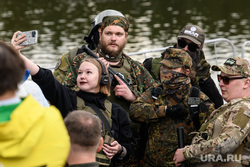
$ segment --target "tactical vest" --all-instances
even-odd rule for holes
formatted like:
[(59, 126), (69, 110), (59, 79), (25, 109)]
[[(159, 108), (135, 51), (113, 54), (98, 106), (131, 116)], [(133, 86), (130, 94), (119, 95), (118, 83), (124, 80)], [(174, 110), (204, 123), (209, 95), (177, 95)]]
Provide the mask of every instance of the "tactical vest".
[[(214, 130), (212, 136), (207, 140), (212, 139), (213, 139), (217, 137), (221, 134), (222, 126), (222, 124), (217, 118), (221, 115), (226, 111), (228, 107), (222, 108), (222, 111), (221, 111), (215, 115), (212, 119), (202, 125), (199, 131), (203, 134), (205, 133), (207, 128), (213, 127)], [(241, 143), (238, 148), (236, 148), (232, 154), (233, 155), (242, 155), (242, 158), (244, 155), (249, 156), (249, 151), (247, 147), (249, 147), (250, 143), (250, 141), (248, 141), (246, 140)], [(241, 164), (236, 162), (228, 162), (225, 164), (224, 165), (229, 167), (240, 167), (243, 165), (250, 165), (249, 162), (243, 161), (242, 159)], [(208, 162), (195, 166), (198, 167), (213, 167), (214, 165), (223, 166), (223, 165), (222, 163), (216, 162), (214, 163)], [(245, 101), (250, 101), (249, 99), (243, 99), (239, 101), (231, 105), (231, 106), (235, 105), (240, 102)], [(243, 120), (238, 120), (241, 121)]]
[(73, 59), (76, 55), (78, 50), (78, 48), (74, 48), (72, 49), (67, 53), (63, 54), (59, 60), (58, 61), (55, 67), (55, 71), (53, 73), (54, 77), (61, 83), (63, 82), (65, 78), (68, 71), (69, 70), (71, 70), (72, 62), (73, 64)]
[[(123, 66), (121, 67), (112, 67), (114, 70), (120, 73), (124, 76), (124, 78), (128, 83), (129, 84), (131, 89), (133, 90), (137, 90), (137, 85), (134, 85), (133, 80), (131, 74), (131, 67), (126, 58), (124, 58)], [(122, 97), (118, 97), (118, 99), (115, 95), (115, 91), (110, 91), (111, 95), (107, 98), (108, 100), (118, 104), (125, 110), (128, 115), (129, 115), (129, 109), (131, 102), (127, 102), (129, 101), (123, 99)], [(133, 135), (139, 135), (139, 132), (140, 124), (134, 122), (129, 119), (130, 125), (132, 132)], [(111, 90), (115, 89), (114, 88), (112, 85)]]
[[(133, 89), (134, 85), (132, 88), (133, 83), (131, 75), (131, 69), (130, 65), (127, 60), (128, 59), (124, 58), (123, 66), (121, 67), (112, 67), (113, 69), (119, 73), (121, 73), (124, 77), (124, 78), (129, 84), (131, 89), (133, 90), (134, 88)], [(115, 92), (113, 91), (109, 92), (112, 94), (108, 97), (108, 100), (118, 104), (128, 113), (130, 104), (131, 103), (127, 101), (122, 98), (118, 98), (115, 96)], [(112, 83), (111, 90), (115, 89), (114, 88), (113, 84)], [(137, 89), (137, 86), (136, 87)]]
[[(104, 101), (104, 105), (106, 109), (105, 111), (104, 111), (100, 109), (107, 120), (109, 123), (111, 128), (112, 126), (112, 121), (111, 117), (112, 109), (112, 103), (110, 101), (106, 100)], [(106, 155), (103, 151), (99, 151), (101, 152), (97, 152), (96, 156), (96, 160), (100, 165), (109, 166), (111, 161), (111, 160), (108, 159)], [(97, 115), (95, 111), (90, 107), (85, 105), (85, 104), (84, 100), (79, 97), (77, 97), (77, 109), (80, 110), (84, 110), (94, 114), (95, 115)], [(105, 127), (103, 123), (102, 124), (102, 135), (104, 139), (104, 144), (109, 144), (114, 141), (111, 131), (110, 133)], [(100, 120), (102, 123), (101, 119)]]

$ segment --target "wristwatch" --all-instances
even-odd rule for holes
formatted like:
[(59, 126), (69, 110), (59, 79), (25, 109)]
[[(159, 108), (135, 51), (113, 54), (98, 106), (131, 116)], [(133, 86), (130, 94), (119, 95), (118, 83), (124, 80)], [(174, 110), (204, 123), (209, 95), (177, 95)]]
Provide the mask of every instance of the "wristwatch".
[(125, 147), (121, 146), (121, 148), (117, 153), (121, 159), (122, 158), (125, 157), (127, 153), (127, 151)]

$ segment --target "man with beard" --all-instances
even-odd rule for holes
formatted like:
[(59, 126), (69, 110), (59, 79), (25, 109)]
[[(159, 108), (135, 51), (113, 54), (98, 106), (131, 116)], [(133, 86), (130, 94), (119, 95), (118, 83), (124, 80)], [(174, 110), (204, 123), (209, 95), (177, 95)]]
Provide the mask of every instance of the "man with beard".
[[(127, 42), (129, 23), (128, 19), (126, 17), (118, 16), (108, 16), (103, 18), (102, 23), (101, 29), (99, 31), (99, 36), (100, 36), (98, 48), (95, 51), (100, 58), (106, 65), (110, 65), (114, 70), (122, 74), (129, 85), (128, 86), (124, 83), (116, 76), (113, 78), (111, 88), (111, 94), (108, 98), (111, 102), (116, 103), (122, 106), (128, 113), (130, 104), (145, 91), (154, 84), (154, 80), (146, 69), (139, 62), (132, 59), (124, 53), (123, 54), (123, 49)], [(140, 159), (144, 154), (144, 148), (143, 144), (146, 137), (141, 135), (145, 135), (145, 124), (135, 123), (130, 120), (130, 124), (133, 135), (132, 138), (132, 151), (130, 160), (123, 166), (139, 166)], [(72, 72), (68, 72), (66, 79), (63, 84), (68, 86), (76, 90), (78, 89), (76, 83), (77, 71), (82, 60), (87, 54), (82, 52), (73, 59)]]
[[(219, 107), (223, 104), (223, 100), (214, 82), (211, 77), (210, 70), (210, 64), (206, 61), (204, 53), (202, 49), (204, 44), (205, 38), (205, 34), (203, 30), (199, 27), (195, 25), (186, 25), (179, 33), (177, 37), (177, 44), (174, 45), (175, 48), (181, 48), (184, 50), (191, 56), (193, 65), (192, 68), (192, 73), (190, 76), (192, 85), (197, 87), (209, 97), (211, 101), (215, 104), (215, 108)], [(154, 79), (159, 81), (159, 71), (160, 71), (159, 67), (160, 67), (159, 63), (162, 59), (164, 55), (164, 53), (163, 52), (162, 57), (153, 59), (154, 58), (149, 58), (144, 61), (143, 63), (146, 68), (150, 72)]]
[[(145, 152), (144, 167), (163, 167), (167, 166), (171, 167), (175, 165), (173, 161), (174, 153), (178, 147), (178, 143), (176, 129), (181, 126), (184, 127), (184, 143), (187, 144), (191, 142), (191, 136), (187, 135), (191, 132), (196, 130), (192, 121), (191, 123), (191, 113), (188, 106), (190, 101), (190, 96), (192, 87), (190, 81), (189, 75), (192, 67), (192, 59), (187, 52), (181, 49), (169, 48), (165, 50), (163, 59), (160, 63), (160, 84), (152, 87), (147, 90), (130, 105), (130, 118), (135, 121), (144, 122), (148, 122), (148, 139)], [(198, 98), (200, 102), (199, 107), (199, 111), (197, 116), (200, 123), (202, 123), (210, 114), (214, 109), (214, 105), (204, 93), (200, 92)]]
[[(92, 24), (92, 27), (88, 35), (84, 37), (85, 42), (87, 42), (89, 48), (92, 50), (96, 49), (98, 45), (99, 41), (99, 34), (98, 29), (100, 29), (103, 17), (108, 16), (124, 16), (123, 14), (118, 11), (112, 9), (108, 9), (99, 13), (93, 20), (91, 24)], [(64, 81), (67, 73), (67, 71), (72, 71), (71, 67), (72, 65), (73, 58), (80, 53), (84, 52), (83, 48), (82, 47), (86, 45), (84, 45), (80, 48), (76, 47), (63, 54), (58, 61), (56, 65), (55, 69), (53, 73), (54, 77), (61, 83)]]

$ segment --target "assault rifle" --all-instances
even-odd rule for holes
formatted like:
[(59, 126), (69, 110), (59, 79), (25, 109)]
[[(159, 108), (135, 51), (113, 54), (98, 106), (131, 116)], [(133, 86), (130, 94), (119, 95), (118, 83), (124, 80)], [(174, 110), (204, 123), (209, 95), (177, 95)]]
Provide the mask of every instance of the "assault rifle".
[[(184, 143), (184, 128), (182, 127), (178, 127), (177, 129), (178, 143), (178, 148), (184, 148), (185, 144)], [(185, 161), (183, 162), (182, 163), (180, 167), (186, 167), (187, 166)]]
[[(125, 80), (123, 75), (120, 73), (116, 71), (109, 66), (108, 69), (109, 72), (113, 82), (114, 76), (114, 75), (118, 76), (128, 87), (131, 91), (132, 91), (129, 86), (129, 83)], [(81, 48), (82, 50), (86, 52), (89, 56), (91, 56), (95, 58), (99, 58), (96, 54), (85, 45), (84, 44)]]

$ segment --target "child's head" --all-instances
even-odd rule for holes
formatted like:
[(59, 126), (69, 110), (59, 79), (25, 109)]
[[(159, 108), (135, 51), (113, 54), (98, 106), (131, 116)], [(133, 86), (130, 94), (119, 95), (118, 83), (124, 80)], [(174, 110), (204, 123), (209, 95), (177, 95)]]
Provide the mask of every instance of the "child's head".
[(25, 69), (25, 65), (23, 60), (22, 59), (14, 49), (6, 44), (4, 42), (0, 41), (0, 60), (1, 64), (0, 69), (0, 81), (1, 79), (0, 86), (0, 95), (2, 95), (7, 92), (14, 92), (18, 89), (18, 85), (22, 80), (24, 75)]

